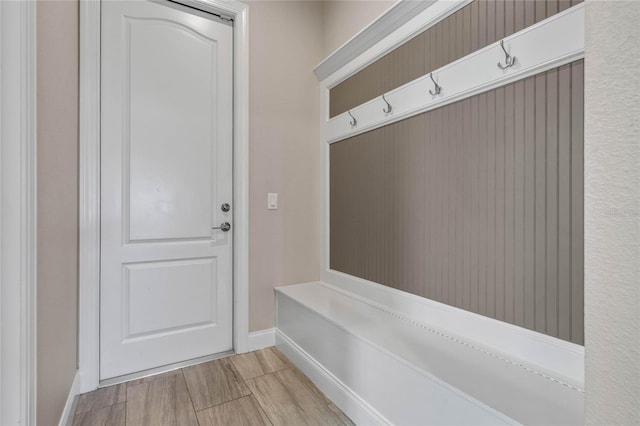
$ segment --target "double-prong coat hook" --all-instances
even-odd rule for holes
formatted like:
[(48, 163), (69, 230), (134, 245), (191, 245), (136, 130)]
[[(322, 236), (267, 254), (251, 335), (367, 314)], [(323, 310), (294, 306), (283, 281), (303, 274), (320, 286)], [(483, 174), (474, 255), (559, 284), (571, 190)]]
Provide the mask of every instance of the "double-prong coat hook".
[(392, 111), (392, 107), (388, 101), (386, 99), (384, 94), (383, 93), (382, 98), (388, 107), (382, 109), (385, 114), (390, 114)]
[(348, 111), (348, 115), (353, 119), (351, 121), (350, 119), (350, 124), (353, 129), (357, 124), (357, 122), (356, 118), (352, 115), (350, 111)]
[(441, 93), (441, 87), (434, 79), (432, 73), (430, 73), (430, 77), (435, 87), (434, 86), (434, 91), (430, 90), (429, 89), (429, 93), (433, 96), (435, 96)]
[(504, 70), (515, 65), (516, 60), (516, 56), (511, 56), (507, 51), (504, 46), (504, 42), (505, 41), (501, 40), (500, 45), (505, 54), (505, 65), (502, 65), (499, 61), (497, 65), (500, 69)]

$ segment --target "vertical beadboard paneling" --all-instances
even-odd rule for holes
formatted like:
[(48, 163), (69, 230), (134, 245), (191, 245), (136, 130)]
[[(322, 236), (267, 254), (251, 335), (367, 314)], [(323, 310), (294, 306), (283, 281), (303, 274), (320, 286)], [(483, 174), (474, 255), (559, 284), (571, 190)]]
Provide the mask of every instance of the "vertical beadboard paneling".
[(546, 15), (546, 1), (539, 1), (535, 2), (535, 17), (536, 21), (539, 21), (543, 19)]
[(487, 151), (488, 153), (487, 140), (488, 117), (487, 110), (487, 94), (483, 93), (478, 96), (479, 102), (479, 130), (478, 134), (479, 148), (478, 153), (479, 183), (479, 197), (478, 201), (479, 207), (479, 212), (477, 226), (479, 230), (479, 283), (478, 287), (479, 301), (479, 314), (488, 315), (487, 308), (487, 271), (488, 265), (487, 258), (487, 227), (486, 225), (488, 213), (487, 165)]
[(559, 335), (562, 339), (569, 340), (571, 332), (571, 286), (562, 284), (571, 282), (571, 141), (571, 65), (568, 64), (559, 68), (558, 85), (558, 96), (559, 100), (558, 113), (558, 244), (558, 309), (559, 317), (558, 321)]
[(487, 220), (486, 224), (487, 236), (486, 242), (487, 260), (486, 280), (487, 284), (487, 315), (496, 318), (496, 281), (495, 276), (497, 260), (496, 257), (496, 234), (495, 230), (496, 220), (496, 211), (495, 207), (496, 203), (496, 181), (495, 177), (496, 165), (495, 146), (497, 129), (495, 125), (496, 119), (495, 111), (496, 107), (495, 91), (491, 91), (487, 93), (487, 122), (488, 120), (486, 164), (487, 170)]
[(582, 341), (584, 334), (584, 251), (584, 140), (584, 65), (583, 61), (572, 63), (571, 93), (571, 199), (571, 323), (571, 341)]
[(546, 192), (547, 210), (546, 232), (547, 236), (547, 269), (546, 292), (547, 299), (546, 306), (546, 332), (551, 335), (558, 336), (558, 73), (557, 69), (547, 72), (547, 94), (546, 98), (547, 110), (546, 131), (547, 129), (546, 148), (547, 157), (546, 162), (547, 188)]
[(504, 112), (505, 114), (504, 126), (505, 142), (504, 160), (505, 180), (504, 188), (505, 192), (504, 196), (505, 200), (504, 210), (505, 214), (504, 231), (504, 241), (505, 245), (504, 262), (504, 291), (505, 321), (511, 323), (515, 323), (515, 294), (514, 290), (515, 278), (514, 257), (516, 249), (515, 236), (515, 176), (516, 172), (515, 161), (515, 122), (514, 107), (515, 97), (514, 86), (510, 85), (505, 88)]
[(524, 247), (524, 237), (525, 233), (524, 216), (524, 208), (525, 204), (524, 191), (525, 152), (524, 101), (524, 81), (520, 81), (514, 84), (515, 99), (514, 104), (514, 159), (515, 165), (514, 169), (515, 179), (514, 197), (515, 201), (514, 220), (514, 295), (514, 303), (515, 325), (525, 326), (525, 279), (524, 272), (525, 268)]
[(496, 131), (495, 142), (495, 178), (496, 186), (495, 193), (496, 201), (494, 209), (495, 213), (495, 245), (496, 249), (495, 258), (495, 278), (496, 286), (495, 290), (496, 300), (496, 318), (504, 321), (506, 319), (505, 310), (505, 299), (506, 293), (504, 272), (505, 268), (505, 206), (506, 202), (505, 185), (505, 135), (506, 125), (505, 102), (505, 88), (501, 87), (496, 90), (496, 112), (495, 127)]
[(336, 86), (330, 92), (330, 117), (333, 117), (445, 65), (553, 15), (582, 0), (513, 0), (475, 0), (469, 4), (413, 38)]
[(535, 207), (535, 185), (534, 181), (535, 159), (534, 149), (535, 145), (535, 78), (525, 79), (524, 108), (525, 117), (524, 122), (524, 186), (522, 191), (524, 195), (524, 254), (525, 320), (525, 327), (535, 330), (535, 280), (534, 276), (535, 266), (535, 248), (534, 244), (535, 236), (535, 221), (534, 217)]
[(536, 103), (535, 118), (535, 191), (534, 195), (535, 201), (535, 226), (534, 259), (535, 265), (534, 274), (536, 299), (534, 304), (537, 308), (535, 314), (535, 331), (546, 332), (546, 223), (546, 117), (546, 77), (543, 73), (535, 77)]
[(583, 62), (577, 62), (333, 144), (330, 149), (330, 262), (333, 269), (580, 344), (583, 338)]

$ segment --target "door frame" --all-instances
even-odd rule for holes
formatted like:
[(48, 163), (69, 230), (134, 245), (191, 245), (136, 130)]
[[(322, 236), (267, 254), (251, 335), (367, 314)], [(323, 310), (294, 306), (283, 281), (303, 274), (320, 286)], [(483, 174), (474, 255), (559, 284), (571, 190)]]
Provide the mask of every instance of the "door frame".
[(35, 2), (0, 2), (0, 226), (0, 325), (0, 424), (36, 424), (37, 361), (37, 307), (36, 303), (37, 283), (37, 159), (36, 39), (36, 12), (37, 6)]
[[(78, 332), (80, 387), (82, 393), (97, 389), (99, 384), (100, 294), (100, 52), (101, 2), (93, 0), (80, 0), (80, 38), (79, 155), (79, 326)], [(249, 224), (248, 195), (249, 176), (248, 143), (249, 109), (248, 6), (235, 0), (173, 0), (178, 3), (209, 12), (221, 13), (234, 19), (233, 36), (234, 61), (233, 68), (234, 87), (233, 92), (234, 111), (233, 126), (233, 192), (234, 214), (233, 268), (233, 348), (236, 353), (248, 352), (249, 317), (248, 294), (248, 228)]]

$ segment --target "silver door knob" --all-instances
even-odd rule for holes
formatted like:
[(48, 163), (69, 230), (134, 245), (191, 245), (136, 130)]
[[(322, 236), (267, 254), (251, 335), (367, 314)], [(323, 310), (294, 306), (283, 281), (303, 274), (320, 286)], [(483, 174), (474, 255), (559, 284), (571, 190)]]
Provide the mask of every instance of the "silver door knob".
[(229, 212), (231, 208), (231, 206), (227, 203), (223, 203), (221, 206), (222, 213), (223, 212)]
[(231, 227), (230, 223), (226, 222), (224, 222), (218, 227), (214, 227), (211, 229), (216, 230), (221, 230), (224, 232), (228, 232), (231, 228)]

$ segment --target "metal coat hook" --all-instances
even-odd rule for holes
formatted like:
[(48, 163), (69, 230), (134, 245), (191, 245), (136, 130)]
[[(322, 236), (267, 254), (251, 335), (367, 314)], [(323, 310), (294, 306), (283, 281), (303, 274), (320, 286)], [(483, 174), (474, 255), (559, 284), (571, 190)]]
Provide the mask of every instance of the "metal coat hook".
[(386, 99), (384, 94), (383, 93), (382, 98), (387, 105), (387, 108), (383, 108), (383, 112), (386, 114), (388, 114), (392, 112), (392, 107), (388, 101)]
[(435, 86), (434, 91), (430, 90), (429, 89), (429, 93), (433, 96), (435, 96), (441, 93), (441, 87), (434, 79), (432, 73), (430, 73), (430, 77)]
[(501, 40), (500, 45), (505, 54), (505, 65), (502, 65), (499, 61), (497, 65), (500, 69), (504, 70), (515, 65), (516, 60), (516, 56), (511, 56), (506, 50), (504, 46), (504, 42), (505, 41)]
[(352, 128), (356, 126), (357, 125), (357, 121), (355, 117), (352, 115), (350, 111), (348, 111), (348, 115), (353, 119), (349, 121)]

